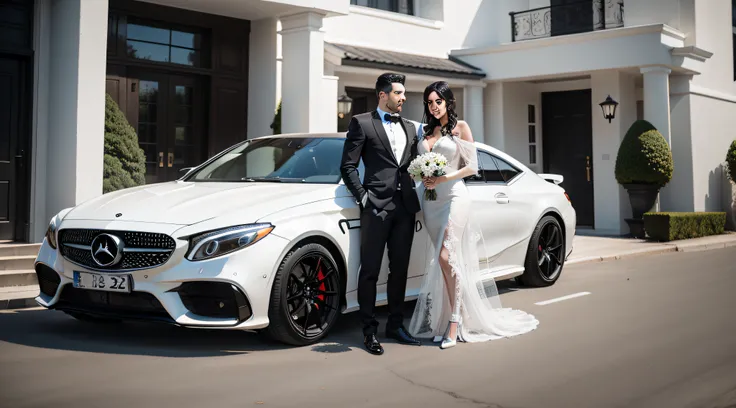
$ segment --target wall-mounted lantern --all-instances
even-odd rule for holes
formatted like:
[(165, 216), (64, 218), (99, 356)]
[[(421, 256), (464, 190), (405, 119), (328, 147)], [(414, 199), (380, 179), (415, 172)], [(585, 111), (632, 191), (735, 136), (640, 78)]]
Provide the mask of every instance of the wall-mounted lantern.
[(338, 117), (342, 119), (351, 112), (352, 106), (352, 99), (345, 94), (342, 94), (338, 99)]
[(619, 103), (612, 99), (609, 94), (605, 101), (599, 104), (603, 112), (604, 118), (608, 120), (611, 124), (611, 120), (616, 117), (615, 116), (617, 106)]

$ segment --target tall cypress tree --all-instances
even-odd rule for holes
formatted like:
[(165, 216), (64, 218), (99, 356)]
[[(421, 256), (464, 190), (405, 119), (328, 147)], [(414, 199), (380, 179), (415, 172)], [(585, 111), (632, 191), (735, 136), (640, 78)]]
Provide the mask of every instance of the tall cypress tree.
[(139, 147), (137, 134), (115, 102), (110, 95), (106, 93), (104, 156), (103, 193), (145, 184), (145, 157), (143, 149)]

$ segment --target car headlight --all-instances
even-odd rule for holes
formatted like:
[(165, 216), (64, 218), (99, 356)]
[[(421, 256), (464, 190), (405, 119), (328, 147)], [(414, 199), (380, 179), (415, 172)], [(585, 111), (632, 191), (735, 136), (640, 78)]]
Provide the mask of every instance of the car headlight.
[(276, 227), (269, 223), (262, 223), (236, 226), (209, 232), (194, 236), (190, 240), (190, 248), (186, 256), (186, 258), (192, 261), (198, 261), (218, 257), (249, 246), (257, 242), (269, 234)]
[(48, 243), (53, 249), (57, 249), (57, 243), (56, 236), (57, 230), (56, 217), (52, 218), (47, 229), (46, 234), (45, 236)]

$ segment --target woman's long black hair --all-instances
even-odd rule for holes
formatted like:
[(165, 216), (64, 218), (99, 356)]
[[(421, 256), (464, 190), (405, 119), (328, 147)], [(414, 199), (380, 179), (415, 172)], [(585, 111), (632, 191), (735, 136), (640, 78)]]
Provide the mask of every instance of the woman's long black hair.
[(430, 95), (434, 90), (446, 103), (446, 110), (448, 118), (448, 122), (441, 130), (442, 135), (450, 135), (457, 123), (457, 113), (455, 112), (456, 102), (454, 95), (446, 81), (438, 81), (431, 84), (425, 88), (423, 99), (424, 107), (424, 116), (422, 121), (428, 124), (424, 128), (423, 136), (428, 137), (433, 134), (435, 127), (442, 126), (439, 119), (434, 117), (429, 110), (428, 100)]

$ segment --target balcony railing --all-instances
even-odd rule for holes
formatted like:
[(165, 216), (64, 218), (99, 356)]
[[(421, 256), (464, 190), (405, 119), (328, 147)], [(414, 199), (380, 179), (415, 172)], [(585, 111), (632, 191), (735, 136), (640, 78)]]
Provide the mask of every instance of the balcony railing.
[(519, 41), (600, 30), (624, 26), (623, 14), (624, 10), (623, 0), (587, 0), (561, 5), (556, 5), (517, 12), (510, 12), (512, 41)]

